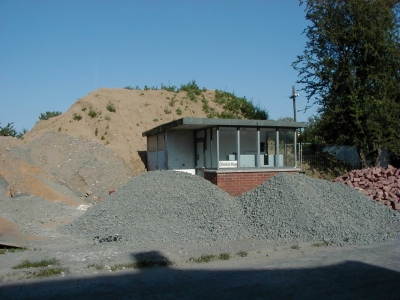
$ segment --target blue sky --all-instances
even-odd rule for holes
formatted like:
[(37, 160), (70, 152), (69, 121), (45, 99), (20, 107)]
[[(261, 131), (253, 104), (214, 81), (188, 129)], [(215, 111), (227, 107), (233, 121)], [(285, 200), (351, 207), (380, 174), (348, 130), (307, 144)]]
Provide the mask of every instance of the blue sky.
[[(303, 51), (306, 39), (302, 33), (307, 24), (304, 8), (295, 0), (96, 0), (0, 0), (0, 127), (12, 121), (17, 130), (31, 129), (45, 111), (67, 111), (72, 104), (92, 91), (104, 87), (122, 88), (126, 86), (158, 86), (162, 84), (179, 86), (194, 80), (202, 88), (225, 90), (246, 98), (266, 109), (271, 119), (293, 116), (293, 106), (289, 96), (299, 74), (290, 66)], [(305, 113), (297, 112), (297, 121), (305, 121), (316, 112), (314, 107)], [(297, 109), (302, 110), (308, 102), (302, 94), (297, 100)]]

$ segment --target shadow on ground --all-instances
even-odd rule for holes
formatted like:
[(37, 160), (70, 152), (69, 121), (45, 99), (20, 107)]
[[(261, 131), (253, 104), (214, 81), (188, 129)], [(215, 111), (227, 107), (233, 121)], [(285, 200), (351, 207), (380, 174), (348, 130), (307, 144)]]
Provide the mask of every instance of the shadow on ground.
[[(150, 267), (127, 271), (122, 271), (96, 277), (76, 279), (62, 279), (42, 280), (29, 283), (15, 283), (3, 284), (0, 288), (0, 299), (154, 299), (400, 299), (400, 273), (387, 269), (353, 261), (348, 261), (342, 263), (323, 267), (295, 269), (221, 270), (211, 269), (203, 269), (200, 263), (196, 269), (184, 270), (173, 267)], [(168, 260), (163, 255), (156, 251), (132, 254), (133, 261), (147, 261), (162, 262)]]

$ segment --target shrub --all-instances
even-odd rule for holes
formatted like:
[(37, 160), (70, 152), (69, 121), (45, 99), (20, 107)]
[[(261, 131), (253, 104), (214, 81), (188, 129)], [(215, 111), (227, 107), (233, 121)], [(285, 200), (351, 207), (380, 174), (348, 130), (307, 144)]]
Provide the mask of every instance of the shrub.
[(98, 134), (98, 128), (96, 128), (95, 131), (95, 136), (99, 135)]
[(80, 114), (74, 113), (73, 116), (73, 120), (77, 120), (78, 121), (82, 119), (82, 115)]
[(88, 116), (92, 118), (96, 118), (98, 115), (98, 113), (94, 110), (91, 108), (88, 113)]
[(167, 114), (171, 114), (171, 110), (170, 110), (166, 107), (164, 110), (165, 113)]
[(106, 107), (108, 111), (112, 112), (116, 112), (116, 109), (113, 103), (109, 102)]
[(181, 108), (177, 108), (176, 111), (177, 116), (178, 115), (182, 115), (182, 111)]
[(62, 114), (63, 113), (59, 111), (55, 111), (49, 112), (51, 111), (46, 111), (45, 113), (41, 113), (39, 117), (39, 120), (48, 120), (50, 118), (55, 117)]

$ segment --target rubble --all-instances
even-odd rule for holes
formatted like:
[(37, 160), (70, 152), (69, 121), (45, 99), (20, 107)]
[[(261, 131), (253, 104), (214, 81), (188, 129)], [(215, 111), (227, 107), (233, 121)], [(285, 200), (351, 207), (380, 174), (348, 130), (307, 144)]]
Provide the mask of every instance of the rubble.
[(335, 182), (339, 182), (347, 185), (359, 191), (366, 196), (394, 209), (400, 212), (400, 170), (390, 165), (386, 168), (378, 167), (359, 170), (355, 170), (340, 176), (333, 180)]

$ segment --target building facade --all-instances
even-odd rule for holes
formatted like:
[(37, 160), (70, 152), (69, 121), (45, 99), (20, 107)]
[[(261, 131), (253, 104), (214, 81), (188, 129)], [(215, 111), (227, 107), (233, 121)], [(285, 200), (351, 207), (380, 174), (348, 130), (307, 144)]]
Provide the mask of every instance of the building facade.
[(235, 196), (251, 189), (272, 177), (279, 172), (298, 172), (296, 143), (297, 129), (305, 127), (305, 123), (276, 121), (197, 118), (183, 118), (156, 127), (141, 134), (147, 137), (147, 167), (148, 171), (157, 170), (172, 170), (183, 171), (200, 176), (212, 182), (230, 194)]

